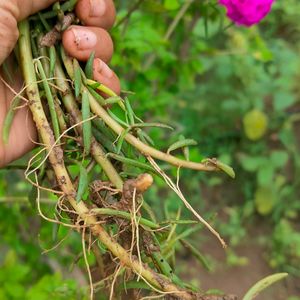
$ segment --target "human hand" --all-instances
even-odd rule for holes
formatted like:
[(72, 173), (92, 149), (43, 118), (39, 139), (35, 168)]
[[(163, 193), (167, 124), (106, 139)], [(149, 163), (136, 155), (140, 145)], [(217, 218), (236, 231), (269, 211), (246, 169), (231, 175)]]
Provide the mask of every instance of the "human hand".
[[(108, 86), (117, 93), (121, 92), (119, 80), (115, 74), (107, 65), (110, 60), (113, 53), (113, 44), (110, 36), (106, 30), (112, 27), (115, 19), (115, 8), (112, 0), (79, 0), (76, 7), (76, 12), (77, 16), (85, 26), (72, 26), (63, 33), (63, 38), (62, 42), (65, 49), (68, 54), (82, 61), (86, 61), (92, 52), (95, 52), (94, 71), (94, 79)], [(20, 108), (16, 113), (10, 132), (9, 140), (6, 146), (2, 140), (2, 131), (3, 123), (11, 102), (15, 95), (1, 80), (0, 82), (0, 167), (4, 166), (23, 155), (34, 147), (34, 142), (37, 138), (37, 132), (31, 115), (27, 107)], [(18, 40), (18, 33), (17, 22), (53, 4), (56, 0), (0, 0), (0, 37), (1, 41), (0, 54), (0, 66), (8, 58)], [(20, 91), (23, 83), (21, 74), (18, 72), (14, 77), (14, 84), (10, 87), (16, 91)]]

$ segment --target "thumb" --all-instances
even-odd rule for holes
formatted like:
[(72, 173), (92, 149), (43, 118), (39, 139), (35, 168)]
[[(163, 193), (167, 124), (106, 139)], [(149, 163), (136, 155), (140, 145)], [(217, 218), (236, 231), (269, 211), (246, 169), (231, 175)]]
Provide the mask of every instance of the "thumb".
[(0, 66), (12, 51), (18, 39), (19, 35), (17, 24), (19, 21), (38, 11), (47, 7), (58, 0), (0, 0), (0, 38), (1, 42), (0, 53)]

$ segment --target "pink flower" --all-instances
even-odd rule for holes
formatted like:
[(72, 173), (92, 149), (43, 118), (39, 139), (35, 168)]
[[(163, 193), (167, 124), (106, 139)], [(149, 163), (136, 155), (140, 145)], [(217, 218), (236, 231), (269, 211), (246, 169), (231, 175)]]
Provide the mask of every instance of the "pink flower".
[(251, 26), (254, 24), (258, 23), (270, 12), (272, 5), (275, 0), (219, 0), (219, 3), (227, 8), (227, 16), (237, 24), (247, 26)]

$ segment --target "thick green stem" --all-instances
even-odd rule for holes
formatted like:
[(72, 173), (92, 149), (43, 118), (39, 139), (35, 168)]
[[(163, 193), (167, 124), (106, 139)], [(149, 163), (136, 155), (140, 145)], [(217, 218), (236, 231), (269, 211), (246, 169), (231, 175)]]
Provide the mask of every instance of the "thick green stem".
[(65, 194), (71, 198), (75, 196), (76, 192), (64, 164), (64, 157), (62, 149), (58, 146), (55, 146), (55, 139), (52, 130), (44, 112), (38, 89), (37, 80), (33, 63), (30, 41), (30, 30), (28, 21), (22, 21), (19, 25), (20, 36), (19, 40), (20, 54), (20, 61), (24, 79), (26, 84), (26, 91), (29, 99), (28, 103), (43, 143), (49, 152), (49, 159), (53, 167), (59, 183)]

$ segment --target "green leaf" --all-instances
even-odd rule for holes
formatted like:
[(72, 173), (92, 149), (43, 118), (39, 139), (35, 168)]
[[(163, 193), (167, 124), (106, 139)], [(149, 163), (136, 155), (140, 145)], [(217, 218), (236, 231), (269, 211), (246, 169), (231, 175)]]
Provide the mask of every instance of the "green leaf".
[(53, 77), (54, 76), (56, 61), (57, 59), (56, 54), (56, 50), (54, 46), (51, 46), (49, 49), (50, 66), (50, 77)]
[(246, 136), (247, 136), (250, 140), (255, 141), (259, 139), (266, 133), (268, 124), (268, 120), (267, 117), (264, 112), (260, 111), (256, 109), (253, 109), (253, 110), (249, 112), (244, 116), (243, 121), (244, 128)]
[(10, 133), (11, 127), (17, 110), (15, 109), (20, 105), (21, 101), (21, 98), (19, 97), (15, 97), (12, 101), (8, 110), (5, 117), (2, 130), (2, 136), (4, 144), (8, 144)]
[(128, 98), (126, 96), (125, 98), (125, 103), (126, 111), (128, 116), (129, 122), (130, 125), (134, 125), (135, 123), (134, 117), (134, 113)]
[(209, 271), (213, 269), (212, 268), (207, 259), (199, 250), (186, 240), (183, 239), (179, 241), (182, 243), (184, 247), (188, 249), (188, 250), (196, 259), (205, 269)]
[(120, 96), (112, 96), (114, 97), (110, 97), (106, 99), (105, 100), (105, 105), (109, 105), (117, 103), (123, 100), (122, 99)]
[(125, 129), (119, 137), (118, 139), (117, 146), (116, 154), (120, 154), (122, 148), (126, 135), (130, 132), (130, 128), (126, 128), (128, 129)]
[(219, 161), (217, 163), (217, 167), (228, 175), (232, 178), (235, 178), (235, 173), (234, 169), (230, 166), (226, 164)]
[(191, 139), (182, 139), (184, 140), (180, 140), (176, 142), (169, 147), (167, 151), (168, 155), (171, 152), (180, 148), (183, 148), (189, 146), (197, 145), (197, 142), (195, 140)]
[(78, 98), (80, 94), (82, 83), (81, 78), (81, 74), (80, 67), (77, 61), (75, 59), (74, 61), (74, 78), (75, 94), (76, 98)]
[(256, 208), (259, 214), (263, 215), (267, 215), (273, 211), (274, 205), (276, 201), (276, 196), (272, 188), (270, 187), (260, 187), (256, 190), (255, 195), (255, 200), (254, 198)]
[(232, 178), (235, 178), (235, 173), (234, 169), (230, 166), (224, 163), (217, 160), (215, 160), (208, 158), (201, 160), (201, 163), (208, 163), (215, 166), (216, 167), (220, 170), (224, 172)]
[(138, 168), (141, 169), (153, 172), (154, 173), (156, 172), (154, 168), (150, 165), (146, 163), (138, 161), (138, 160), (131, 159), (123, 157), (123, 156), (112, 153), (108, 153), (107, 156), (108, 157), (110, 157), (125, 164), (127, 164)]
[(35, 208), (36, 206), (36, 201), (38, 194), (38, 192), (37, 187), (33, 186), (30, 191), (28, 195), (28, 199), (30, 204), (31, 204), (32, 208)]
[(243, 298), (242, 300), (252, 300), (256, 298), (261, 292), (270, 286), (278, 281), (283, 279), (289, 275), (286, 273), (278, 273), (266, 277), (263, 279), (259, 281), (252, 287), (250, 289)]
[(262, 164), (264, 164), (266, 160), (264, 157), (258, 156), (250, 156), (242, 154), (241, 156), (240, 154), (240, 161), (242, 166), (245, 170), (249, 172), (253, 172), (258, 170)]
[(164, 5), (165, 9), (170, 10), (175, 10), (179, 8), (180, 6), (180, 4), (178, 0), (165, 0), (164, 3)]
[(93, 79), (93, 65), (95, 57), (95, 52), (93, 51), (90, 56), (86, 64), (85, 69), (85, 74), (88, 79)]
[(4, 261), (4, 267), (12, 268), (17, 262), (17, 256), (15, 251), (11, 250), (6, 254)]
[(275, 93), (274, 97), (274, 101), (273, 103), (275, 111), (282, 111), (292, 105), (295, 101), (295, 96), (290, 93), (282, 91), (278, 91), (280, 92)]
[(83, 122), (82, 126), (83, 132), (83, 140), (85, 155), (87, 155), (90, 153), (92, 134), (92, 124), (90, 119), (89, 121), (89, 119), (91, 115), (90, 109), (89, 98), (88, 94), (85, 90), (82, 95), (82, 118)]
[(261, 165), (257, 173), (257, 180), (259, 185), (262, 186), (267, 186), (272, 184), (272, 182), (274, 175), (275, 170), (273, 165), (270, 163), (266, 163), (262, 165)]
[(281, 168), (285, 166), (289, 158), (289, 156), (287, 152), (285, 151), (281, 151), (277, 150), (279, 151), (273, 151), (270, 158), (274, 167), (279, 168)]
[(165, 8), (162, 3), (158, 3), (161, 1), (153, 0), (146, 0), (148, 1), (144, 1), (142, 5), (143, 10), (148, 11), (146, 12), (157, 13), (161, 13), (165, 11)]
[(81, 165), (80, 166), (80, 171), (79, 180), (78, 189), (76, 197), (76, 201), (79, 202), (81, 201), (84, 194), (88, 187), (88, 175), (85, 167)]

